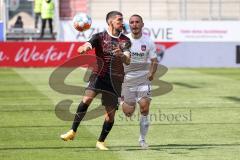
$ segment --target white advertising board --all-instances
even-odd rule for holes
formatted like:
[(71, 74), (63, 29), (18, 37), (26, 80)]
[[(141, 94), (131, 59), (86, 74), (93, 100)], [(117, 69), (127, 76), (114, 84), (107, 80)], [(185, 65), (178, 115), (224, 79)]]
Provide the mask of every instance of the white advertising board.
[[(240, 67), (240, 63), (237, 63), (237, 53), (236, 46), (240, 45), (240, 23), (236, 21), (207, 21), (209, 22), (201, 21), (150, 21), (146, 21), (144, 29), (143, 28), (144, 33), (149, 35), (156, 43), (158, 49), (159, 59), (161, 59), (161, 63), (169, 67)], [(79, 33), (72, 26), (72, 21), (62, 21), (61, 24), (61, 40), (66, 41), (85, 41), (89, 39), (92, 34), (99, 32), (103, 30), (107, 27), (105, 21), (93, 21), (92, 27), (88, 31)]]
[[(154, 41), (165, 42), (240, 42), (240, 33), (239, 29), (240, 27), (240, 23), (236, 21), (177, 21), (146, 21), (145, 26), (143, 30), (146, 34), (150, 35)], [(61, 21), (61, 40), (66, 41), (86, 41), (93, 34), (103, 30), (107, 27), (105, 21), (93, 21), (91, 29), (87, 31), (80, 33), (75, 30), (72, 26), (73, 26), (71, 21)]]

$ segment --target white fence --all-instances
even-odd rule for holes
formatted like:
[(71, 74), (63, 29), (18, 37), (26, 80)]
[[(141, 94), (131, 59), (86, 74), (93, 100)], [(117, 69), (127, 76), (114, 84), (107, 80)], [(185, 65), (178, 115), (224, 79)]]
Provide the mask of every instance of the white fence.
[(114, 10), (118, 10), (124, 13), (127, 18), (132, 14), (138, 13), (138, 14), (142, 15), (144, 19), (149, 20), (240, 20), (240, 0), (119, 0), (115, 1), (109, 0), (89, 0), (89, 14), (95, 19), (104, 19), (107, 12)]

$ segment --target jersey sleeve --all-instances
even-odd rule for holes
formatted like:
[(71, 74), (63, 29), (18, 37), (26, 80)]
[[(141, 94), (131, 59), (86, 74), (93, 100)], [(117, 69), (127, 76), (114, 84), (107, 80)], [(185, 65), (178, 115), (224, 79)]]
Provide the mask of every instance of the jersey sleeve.
[(96, 34), (92, 35), (92, 37), (86, 42), (90, 43), (92, 48), (94, 48), (98, 45), (99, 39), (99, 34)]
[(149, 40), (150, 45), (149, 43), (150, 46), (149, 53), (149, 57), (150, 59), (157, 58), (156, 47), (155, 43), (151, 40)]

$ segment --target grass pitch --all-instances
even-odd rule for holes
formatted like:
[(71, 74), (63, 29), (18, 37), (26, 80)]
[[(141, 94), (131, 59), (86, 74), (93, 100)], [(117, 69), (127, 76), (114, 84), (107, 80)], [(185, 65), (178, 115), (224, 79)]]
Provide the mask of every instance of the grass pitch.
[[(148, 150), (141, 150), (138, 146), (139, 127), (138, 114), (138, 109), (132, 119), (125, 118), (121, 110), (117, 112), (115, 124), (106, 141), (110, 151), (99, 151), (95, 149), (95, 144), (101, 130), (103, 120), (103, 116), (89, 121), (85, 121), (81, 123), (76, 140), (69, 142), (64, 142), (59, 139), (59, 135), (67, 131), (71, 125), (71, 121), (63, 121), (55, 116), (55, 105), (60, 101), (64, 99), (72, 99), (74, 102), (71, 108), (72, 113), (76, 110), (77, 105), (81, 99), (81, 96), (75, 95), (67, 95), (61, 94), (51, 89), (48, 84), (49, 77), (54, 69), (32, 69), (0, 68), (0, 159), (3, 160), (48, 160), (73, 160), (77, 159), (100, 160), (106, 160), (110, 159), (119, 160), (191, 160), (235, 160), (240, 159), (240, 69), (170, 69), (161, 79), (169, 82), (173, 84), (174, 88), (171, 92), (165, 95), (153, 97), (151, 108), (151, 125), (147, 139), (150, 146)], [(78, 69), (67, 78), (66, 83), (78, 86), (83, 84), (83, 70)], [(100, 100), (95, 100), (90, 109), (98, 106)]]

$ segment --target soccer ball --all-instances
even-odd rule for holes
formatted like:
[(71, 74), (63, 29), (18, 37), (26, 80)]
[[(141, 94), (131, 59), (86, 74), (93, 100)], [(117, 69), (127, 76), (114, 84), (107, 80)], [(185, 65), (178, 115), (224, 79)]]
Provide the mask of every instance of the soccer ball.
[(89, 16), (85, 13), (78, 13), (74, 16), (73, 21), (73, 25), (76, 30), (82, 32), (88, 30), (91, 26), (92, 21), (90, 16)]

